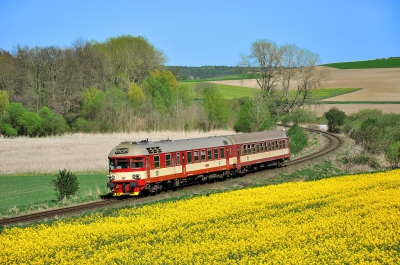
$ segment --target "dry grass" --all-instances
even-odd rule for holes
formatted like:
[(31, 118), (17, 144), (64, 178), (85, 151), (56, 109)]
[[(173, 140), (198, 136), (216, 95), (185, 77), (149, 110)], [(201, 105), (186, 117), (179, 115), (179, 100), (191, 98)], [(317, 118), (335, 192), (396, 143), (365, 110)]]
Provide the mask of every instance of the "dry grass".
[(6, 175), (28, 173), (53, 173), (65, 168), (74, 172), (103, 171), (107, 171), (107, 158), (111, 149), (123, 141), (127, 141), (148, 139), (154, 141), (164, 139), (181, 139), (233, 134), (233, 131), (222, 131), (202, 132), (149, 132), (126, 133), (104, 134), (73, 134), (56, 137), (40, 138), (34, 138), (20, 137), (11, 139), (9, 138), (0, 138), (0, 175)]

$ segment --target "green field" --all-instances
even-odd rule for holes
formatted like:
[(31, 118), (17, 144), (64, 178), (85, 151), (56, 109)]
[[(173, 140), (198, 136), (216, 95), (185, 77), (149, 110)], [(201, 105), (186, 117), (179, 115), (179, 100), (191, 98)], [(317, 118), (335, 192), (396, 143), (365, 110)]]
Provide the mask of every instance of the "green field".
[(322, 66), (326, 66), (341, 69), (356, 69), (377, 68), (400, 68), (400, 58), (391, 58), (387, 59), (380, 59), (363, 61), (347, 62), (325, 64)]
[[(58, 206), (66, 205), (65, 202), (57, 202), (54, 187), (50, 182), (55, 179), (55, 175), (49, 174), (41, 175), (4, 176), (0, 176), (0, 187), (1, 191), (0, 200), (0, 216), (7, 216), (16, 214), (27, 211), (33, 211)], [(76, 173), (79, 183), (79, 190), (77, 196), (73, 199), (68, 199), (68, 204), (74, 203), (78, 203), (92, 200), (96, 200), (100, 198), (100, 194), (105, 194), (109, 192), (106, 186), (108, 180), (106, 176), (107, 174), (98, 173), (94, 174), (86, 173)]]

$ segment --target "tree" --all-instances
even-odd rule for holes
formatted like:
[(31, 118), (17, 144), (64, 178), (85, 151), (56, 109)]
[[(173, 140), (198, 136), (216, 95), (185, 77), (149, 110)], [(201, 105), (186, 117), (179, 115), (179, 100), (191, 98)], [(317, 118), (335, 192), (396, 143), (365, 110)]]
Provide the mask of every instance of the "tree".
[(40, 130), (42, 122), (42, 120), (39, 115), (35, 112), (24, 112), (20, 118), (19, 117), (18, 123), (21, 129), (21, 134), (29, 136), (36, 136), (40, 134)]
[(275, 42), (272, 42), (268, 40), (258, 40), (253, 42), (251, 46), (251, 53), (248, 55), (242, 54), (240, 55), (241, 59), (239, 63), (239, 67), (243, 67), (246, 71), (246, 73), (251, 73), (256, 79), (259, 86), (263, 91), (268, 93), (274, 90), (278, 82), (280, 77), (281, 59), (281, 51)]
[(237, 113), (237, 118), (235, 122), (234, 127), (235, 132), (240, 132), (247, 133), (252, 131), (251, 116), (250, 114), (252, 106), (252, 102), (250, 101), (246, 101), (240, 108), (238, 114)]
[(132, 81), (138, 84), (147, 77), (150, 73), (152, 71), (163, 65), (167, 59), (163, 53), (150, 44), (145, 38), (140, 36), (136, 37), (125, 35), (114, 38), (110, 38), (101, 44), (99, 43), (95, 44), (95, 48), (103, 55), (103, 59), (105, 63), (105, 67), (109, 75), (108, 77), (111, 85), (126, 89)]
[(47, 107), (44, 107), (39, 110), (38, 114), (42, 120), (42, 122), (40, 130), (40, 134), (45, 136), (49, 135), (53, 135), (63, 133), (68, 130), (68, 126), (64, 118), (60, 115), (53, 114), (51, 110)]
[[(280, 81), (282, 89), (282, 99), (279, 99), (280, 112), (283, 114), (290, 114), (294, 109), (303, 107), (306, 104), (312, 103), (312, 92), (317, 88), (322, 86), (329, 76), (326, 68), (317, 67), (319, 60), (319, 55), (308, 50), (309, 49), (299, 48), (294, 45), (287, 45), (281, 47), (282, 58), (281, 63), (282, 70), (280, 73)], [(288, 93), (290, 88), (294, 93)]]
[(82, 116), (85, 118), (94, 119), (97, 113), (104, 103), (105, 101), (105, 95), (99, 90), (92, 86), (88, 89), (85, 89), (82, 93), (83, 104), (82, 107)]
[(208, 125), (207, 129), (209, 130), (216, 129), (225, 128), (229, 119), (230, 113), (229, 106), (224, 98), (217, 88), (207, 87), (203, 91), (202, 102), (203, 108), (206, 114), (208, 121)]
[[(278, 115), (289, 114), (295, 109), (311, 103), (312, 95), (312, 91), (316, 88), (321, 86), (329, 77), (327, 70), (320, 67), (316, 67), (319, 60), (319, 56), (306, 49), (301, 49), (294, 45), (286, 45), (279, 47), (276, 43), (266, 40), (258, 40), (252, 43), (250, 55), (241, 54), (241, 59), (238, 66), (256, 79), (259, 86), (263, 92), (260, 96), (274, 98), (277, 113)], [(293, 89), (293, 93), (288, 92)]]
[(334, 107), (329, 110), (329, 111), (324, 113), (325, 118), (328, 120), (328, 130), (329, 132), (338, 133), (339, 131), (339, 127), (343, 125), (347, 116), (344, 112), (340, 110), (336, 107)]
[(68, 170), (64, 169), (60, 170), (58, 174), (56, 175), (56, 179), (53, 179), (50, 183), (54, 185), (54, 190), (57, 192), (56, 195), (58, 201), (60, 201), (65, 198), (67, 198), (76, 194), (79, 188), (79, 182), (75, 174), (74, 174)]
[(290, 137), (290, 150), (292, 154), (296, 154), (298, 153), (306, 147), (308, 143), (308, 139), (307, 135), (304, 130), (304, 129), (295, 124), (290, 128), (287, 132)]
[(10, 102), (9, 101), (9, 97), (7, 91), (3, 90), (0, 90), (0, 119), (5, 115), (6, 107)]
[(146, 99), (146, 97), (143, 91), (136, 83), (132, 82), (131, 83), (129, 86), (128, 95), (129, 100), (133, 109), (137, 108), (143, 105)]
[(14, 128), (18, 133), (22, 134), (23, 129), (19, 122), (21, 118), (26, 112), (26, 110), (21, 103), (17, 103), (13, 102), (9, 104), (6, 107), (5, 111), (6, 111), (5, 115), (5, 119), (6, 123), (10, 124), (12, 128)]

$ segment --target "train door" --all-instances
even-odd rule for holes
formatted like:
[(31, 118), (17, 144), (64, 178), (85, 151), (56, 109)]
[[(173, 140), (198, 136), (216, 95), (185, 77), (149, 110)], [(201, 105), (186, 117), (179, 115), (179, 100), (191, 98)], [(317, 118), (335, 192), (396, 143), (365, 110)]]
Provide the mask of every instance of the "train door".
[(231, 154), (230, 149), (232, 147), (228, 148), (230, 147), (226, 147), (225, 157), (226, 159), (226, 168), (230, 168), (229, 163), (229, 158)]
[(148, 179), (150, 179), (150, 169), (149, 156), (146, 156), (146, 166), (145, 164), (146, 170), (146, 174)]
[(240, 153), (240, 145), (236, 145), (236, 150), (237, 160), (237, 164), (236, 168), (239, 169), (241, 168), (241, 164)]
[(181, 177), (186, 177), (186, 159), (185, 152), (182, 152), (181, 155), (182, 163), (181, 161), (182, 165), (182, 172), (183, 176)]
[(176, 159), (176, 155), (175, 153), (171, 153), (171, 157), (172, 163), (174, 170), (174, 175), (176, 178), (177, 174), (177, 167), (176, 162), (177, 164)]

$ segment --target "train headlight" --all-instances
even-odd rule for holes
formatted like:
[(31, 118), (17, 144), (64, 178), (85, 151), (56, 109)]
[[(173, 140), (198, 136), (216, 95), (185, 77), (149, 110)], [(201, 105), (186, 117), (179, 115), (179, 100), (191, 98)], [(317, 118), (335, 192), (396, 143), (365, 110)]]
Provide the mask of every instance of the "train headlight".
[(138, 174), (132, 174), (132, 179), (139, 179), (140, 177), (140, 175)]
[(115, 176), (113, 175), (109, 175), (107, 176), (109, 180), (114, 180), (115, 178)]

